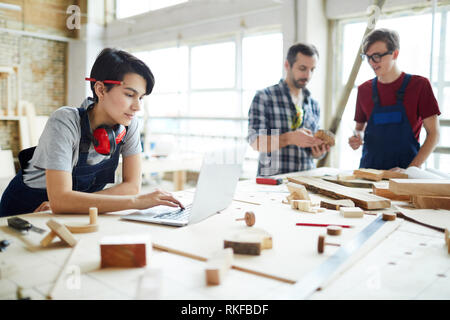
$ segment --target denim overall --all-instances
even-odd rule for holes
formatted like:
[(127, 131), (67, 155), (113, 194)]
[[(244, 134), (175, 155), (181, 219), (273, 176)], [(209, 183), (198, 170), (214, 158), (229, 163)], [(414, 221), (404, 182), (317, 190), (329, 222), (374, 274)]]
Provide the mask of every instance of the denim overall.
[(372, 96), (374, 103), (374, 107), (364, 134), (364, 143), (361, 161), (360, 162), (360, 168), (366, 168), (387, 170), (396, 167), (407, 168), (418, 152), (420, 145), (415, 138), (413, 131), (407, 116), (403, 102), (404, 98), (405, 90), (411, 78), (411, 74), (406, 74), (400, 88), (396, 94), (396, 105), (381, 107), (378, 93), (377, 84), (377, 77), (372, 80)]
[[(91, 193), (102, 190), (109, 183), (114, 183), (115, 179), (115, 172), (118, 165), (119, 157), (122, 148), (123, 140), (109, 159), (106, 159), (95, 165), (88, 165), (87, 162), (89, 148), (92, 142), (88, 115), (86, 109), (82, 108), (78, 108), (81, 126), (81, 138), (79, 148), (79, 156), (78, 161), (72, 172), (72, 190), (77, 191)], [(33, 212), (43, 201), (48, 201), (47, 190), (43, 189), (28, 187), (23, 181), (23, 170), (27, 165), (33, 154), (36, 147), (32, 147), (21, 151), (19, 154), (19, 160), (21, 169), (5, 190), (0, 203), (0, 217), (8, 216)]]

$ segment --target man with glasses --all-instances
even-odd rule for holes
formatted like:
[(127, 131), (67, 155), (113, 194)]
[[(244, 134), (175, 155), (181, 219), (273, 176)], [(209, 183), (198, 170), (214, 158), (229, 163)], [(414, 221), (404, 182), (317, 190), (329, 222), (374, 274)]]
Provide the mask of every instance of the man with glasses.
[(324, 156), (330, 147), (321, 140), (314, 137), (314, 133), (319, 129), (320, 110), (317, 101), (313, 100), (306, 87), (316, 67), (318, 56), (318, 50), (312, 45), (299, 43), (290, 47), (285, 63), (286, 77), (277, 84), (261, 90), (256, 93), (249, 110), (248, 141), (253, 148), (260, 152), (258, 164), (258, 176), (265, 176), (313, 169), (315, 166), (313, 160)]
[[(363, 83), (358, 88), (355, 117), (356, 127), (354, 135), (349, 138), (349, 145), (355, 150), (363, 145), (362, 157), (360, 163), (360, 168), (367, 168), (400, 171), (412, 166), (419, 167), (424, 163), (439, 141), (439, 127), (438, 116), (440, 112), (438, 104), (434, 96), (429, 80), (421, 76), (407, 74), (399, 69), (397, 62), (399, 54), (399, 37), (396, 31), (385, 29), (378, 29), (371, 32), (364, 40), (362, 57), (366, 59), (375, 73), (376, 77)], [(423, 124), (427, 135), (422, 147), (419, 143), (419, 135)]]

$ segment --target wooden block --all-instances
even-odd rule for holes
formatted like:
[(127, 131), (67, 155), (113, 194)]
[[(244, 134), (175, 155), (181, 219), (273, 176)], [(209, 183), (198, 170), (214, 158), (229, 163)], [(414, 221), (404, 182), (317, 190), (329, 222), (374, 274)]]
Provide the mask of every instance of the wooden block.
[(385, 221), (394, 221), (396, 218), (396, 214), (394, 213), (383, 213), (382, 215), (382, 219)]
[(129, 235), (125, 236), (110, 236), (102, 238), (100, 243), (101, 257), (101, 268), (114, 267), (125, 268), (144, 267), (147, 263), (147, 253), (151, 247), (150, 237), (147, 235)]
[(64, 242), (70, 246), (73, 247), (76, 245), (77, 241), (73, 236), (69, 230), (62, 224), (56, 221), (56, 220), (51, 219), (47, 222), (47, 226), (51, 229), (51, 232), (41, 241), (41, 245), (45, 247), (49, 245), (56, 236), (57, 236)]
[(291, 194), (293, 200), (310, 200), (309, 194), (308, 193), (304, 185), (296, 183), (290, 182), (286, 184), (289, 191)]
[(209, 260), (208, 258), (207, 266), (205, 270), (206, 280), (207, 285), (219, 285), (222, 281), (227, 272), (231, 267), (233, 259), (233, 248), (226, 248), (215, 253)]
[(311, 201), (309, 200), (292, 200), (291, 203), (291, 207), (292, 209), (296, 209), (302, 211), (311, 212)]
[(336, 199), (351, 199), (355, 204), (357, 206), (367, 210), (390, 208), (391, 204), (390, 200), (370, 194), (369, 193), (340, 185), (322, 180), (323, 179), (301, 176), (297, 176), (295, 177), (287, 177), (288, 181), (303, 184), (308, 190)]
[(328, 209), (340, 211), (340, 207), (355, 207), (355, 206), (354, 202), (348, 199), (343, 199), (341, 200), (322, 200), (320, 203), (320, 207)]
[(391, 179), (389, 182), (389, 190), (396, 194), (405, 195), (414, 195), (433, 196), (437, 196), (450, 197), (450, 179)]
[(353, 174), (358, 178), (367, 179), (367, 180), (376, 181), (381, 181), (383, 178), (383, 172), (382, 170), (370, 169), (356, 169), (358, 170), (354, 170)]
[(408, 174), (404, 173), (387, 170), (382, 170), (383, 172), (383, 179), (408, 179)]
[(443, 209), (450, 210), (450, 197), (432, 196), (413, 195), (411, 198), (412, 198), (412, 202), (415, 207), (421, 209)]
[(327, 233), (328, 235), (337, 236), (341, 234), (342, 232), (342, 227), (336, 226), (328, 226), (327, 229)]
[(89, 224), (92, 225), (96, 225), (97, 223), (98, 213), (98, 209), (96, 207), (92, 207), (90, 208), (89, 209), (89, 217), (90, 221)]
[(377, 184), (373, 184), (372, 189), (373, 194), (396, 201), (410, 201), (411, 197), (408, 195), (400, 195), (396, 194), (389, 190), (389, 184), (381, 183), (375, 183)]
[(364, 212), (361, 208), (357, 207), (341, 207), (340, 209), (340, 213), (343, 217), (348, 218), (361, 218), (364, 216)]
[(51, 231), (40, 241), (41, 246), (46, 247), (52, 242), (57, 235), (55, 232)]
[(314, 135), (315, 137), (320, 139), (324, 141), (327, 144), (331, 146), (334, 146), (335, 144), (335, 136), (331, 131), (327, 130), (318, 130)]
[(256, 228), (249, 228), (245, 230), (240, 232), (239, 232), (224, 240), (224, 248), (232, 248), (235, 254), (256, 255), (260, 255), (262, 250), (267, 249), (271, 249), (273, 244), (272, 241), (272, 237), (269, 233), (262, 229)]

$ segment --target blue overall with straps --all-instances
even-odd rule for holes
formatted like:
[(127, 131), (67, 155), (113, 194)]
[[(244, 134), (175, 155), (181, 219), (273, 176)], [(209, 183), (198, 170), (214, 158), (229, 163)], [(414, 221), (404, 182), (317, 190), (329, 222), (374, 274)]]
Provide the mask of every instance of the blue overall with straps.
[[(109, 183), (114, 183), (115, 179), (115, 172), (118, 165), (119, 158), (123, 143), (123, 139), (109, 159), (105, 159), (97, 164), (91, 165), (87, 164), (87, 160), (90, 146), (92, 142), (89, 120), (86, 108), (77, 108), (80, 116), (81, 132), (81, 137), (79, 147), (79, 157), (77, 163), (72, 171), (72, 190), (77, 191), (91, 193), (102, 190)], [(32, 188), (26, 185), (23, 180), (23, 170), (27, 165), (33, 154), (36, 147), (32, 147), (21, 151), (19, 154), (19, 160), (21, 169), (10, 183), (4, 192), (0, 204), (0, 217), (8, 216), (33, 212), (43, 201), (48, 201), (47, 190), (45, 189)]]
[(396, 104), (389, 106), (381, 106), (377, 86), (377, 76), (372, 81), (372, 96), (374, 103), (374, 107), (364, 133), (364, 142), (362, 156), (360, 163), (360, 168), (366, 168), (386, 170), (396, 167), (407, 168), (420, 149), (420, 145), (415, 137), (403, 103), (406, 88), (411, 78), (411, 74), (406, 74), (400, 88), (396, 94)]

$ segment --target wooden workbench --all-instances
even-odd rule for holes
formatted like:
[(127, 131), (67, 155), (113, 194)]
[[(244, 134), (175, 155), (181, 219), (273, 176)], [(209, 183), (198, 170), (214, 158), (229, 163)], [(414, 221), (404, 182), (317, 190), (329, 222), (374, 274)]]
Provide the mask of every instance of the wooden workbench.
[[(190, 300), (231, 299), (278, 299), (280, 293), (287, 291), (298, 281), (336, 252), (337, 248), (328, 247), (323, 255), (317, 255), (316, 243), (317, 235), (326, 233), (323, 228), (297, 227), (294, 222), (325, 222), (354, 224), (356, 228), (339, 238), (327, 237), (331, 241), (344, 243), (376, 217), (366, 214), (363, 219), (348, 219), (340, 217), (331, 210), (318, 214), (302, 213), (281, 202), (289, 195), (285, 185), (274, 186), (258, 185), (248, 180), (239, 182), (234, 201), (227, 209), (198, 224), (182, 228), (177, 228), (120, 220), (121, 212), (99, 216), (100, 231), (95, 233), (74, 235), (79, 242), (78, 255), (71, 260), (73, 267), (54, 296), (57, 299), (186, 299)], [(450, 299), (450, 258), (444, 245), (443, 233), (397, 218), (396, 225), (382, 234), (360, 257), (325, 284), (321, 290), (308, 297), (313, 300), (330, 299)], [(14, 265), (13, 272), (0, 279), (0, 299), (15, 299), (18, 286), (23, 288), (22, 295), (35, 299), (45, 299), (73, 249), (58, 241), (43, 249), (39, 244), (44, 235), (32, 232), (22, 235), (7, 227), (7, 219), (3, 217), (0, 221), (0, 240), (7, 239), (12, 243), (5, 251), (0, 253), (0, 261)], [(246, 227), (244, 222), (236, 222), (235, 218), (242, 217), (249, 209), (256, 213), (256, 227), (264, 228), (273, 235), (274, 247), (257, 257), (235, 255), (235, 261), (223, 284), (216, 286), (206, 286), (204, 270), (209, 254), (222, 246), (222, 235)], [(99, 241), (103, 236), (120, 234), (150, 234), (154, 247), (146, 268), (124, 269), (99, 269), (100, 256)], [(23, 215), (26, 220), (41, 228), (48, 229), (45, 222), (52, 218), (65, 223), (85, 221), (88, 216), (72, 215), (53, 215), (49, 213)], [(143, 293), (140, 286), (145, 275), (151, 278), (159, 290)], [(175, 193), (182, 202), (192, 198), (193, 190)], [(319, 200), (322, 196), (310, 194), (313, 200)]]

